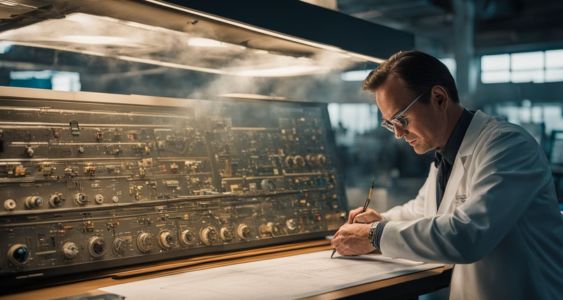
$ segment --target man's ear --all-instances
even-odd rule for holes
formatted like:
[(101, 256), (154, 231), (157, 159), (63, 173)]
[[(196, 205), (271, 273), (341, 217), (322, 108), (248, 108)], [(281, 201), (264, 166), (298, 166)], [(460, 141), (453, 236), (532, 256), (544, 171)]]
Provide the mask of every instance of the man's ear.
[(437, 109), (445, 111), (446, 110), (449, 103), (448, 100), (448, 95), (446, 90), (442, 86), (436, 85), (431, 90), (431, 94), (430, 96), (432, 105), (436, 107)]

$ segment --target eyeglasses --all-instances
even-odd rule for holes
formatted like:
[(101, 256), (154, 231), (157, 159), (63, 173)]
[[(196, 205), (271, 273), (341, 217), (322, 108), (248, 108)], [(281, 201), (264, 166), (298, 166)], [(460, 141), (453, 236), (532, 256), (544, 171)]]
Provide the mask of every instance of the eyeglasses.
[(381, 126), (385, 128), (394, 133), (396, 133), (396, 129), (399, 128), (399, 129), (404, 130), (408, 125), (408, 121), (404, 115), (408, 112), (408, 110), (426, 93), (424, 92), (419, 95), (404, 109), (398, 113), (393, 117), (389, 120), (384, 120), (381, 122)]

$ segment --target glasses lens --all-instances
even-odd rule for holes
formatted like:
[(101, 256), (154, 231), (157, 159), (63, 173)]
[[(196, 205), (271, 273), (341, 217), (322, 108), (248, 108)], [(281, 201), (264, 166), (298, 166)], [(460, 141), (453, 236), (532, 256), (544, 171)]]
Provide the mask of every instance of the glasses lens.
[(406, 128), (407, 122), (407, 121), (404, 117), (401, 117), (394, 119), (389, 122), (396, 128), (401, 129), (402, 129)]
[(389, 121), (385, 120), (381, 123), (381, 126), (394, 133), (395, 130), (393, 125)]

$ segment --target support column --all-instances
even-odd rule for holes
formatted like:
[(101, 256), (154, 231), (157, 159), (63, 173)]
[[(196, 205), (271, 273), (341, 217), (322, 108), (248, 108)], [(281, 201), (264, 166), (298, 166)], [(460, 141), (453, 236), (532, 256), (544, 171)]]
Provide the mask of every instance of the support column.
[(460, 100), (466, 105), (471, 106), (475, 92), (478, 78), (477, 69), (478, 60), (475, 58), (474, 49), (474, 24), (475, 10), (474, 1), (470, 0), (453, 0), (454, 14), (454, 32), (453, 43), (454, 55), (456, 63), (456, 82), (458, 89)]

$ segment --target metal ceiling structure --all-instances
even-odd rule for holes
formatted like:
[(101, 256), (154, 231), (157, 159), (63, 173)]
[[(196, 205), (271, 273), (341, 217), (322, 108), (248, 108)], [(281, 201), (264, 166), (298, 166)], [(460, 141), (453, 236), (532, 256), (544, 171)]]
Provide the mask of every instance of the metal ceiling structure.
[[(563, 46), (563, 1), (557, 0), (476, 0), (470, 2), (474, 4), (475, 13), (474, 44), (476, 53), (491, 53), (513, 49), (517, 51), (540, 49), (559, 48)], [(425, 39), (442, 45), (446, 52), (451, 50), (450, 40), (454, 31), (454, 2), (460, 0), (338, 0), (338, 9), (350, 15), (384, 25), (414, 33), (418, 39)]]

